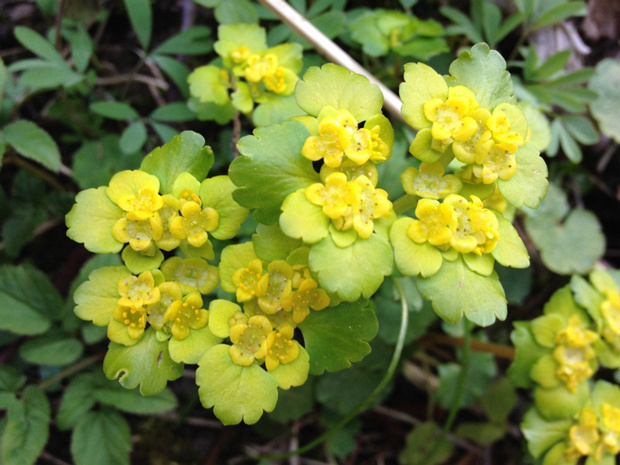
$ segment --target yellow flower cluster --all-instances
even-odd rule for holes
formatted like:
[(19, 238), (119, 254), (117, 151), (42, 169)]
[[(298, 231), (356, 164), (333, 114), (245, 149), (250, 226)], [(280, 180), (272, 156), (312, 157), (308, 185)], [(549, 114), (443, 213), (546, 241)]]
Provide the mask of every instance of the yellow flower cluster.
[(308, 137), (302, 148), (303, 156), (313, 161), (323, 160), (326, 165), (333, 168), (340, 166), (345, 156), (358, 165), (362, 165), (370, 160), (377, 163), (387, 160), (391, 154), (390, 147), (379, 137), (380, 129), (378, 125), (370, 129), (364, 128), (358, 128), (358, 123), (351, 113), (341, 108), (334, 114), (323, 117), (318, 124), (318, 135)]
[(231, 345), (230, 354), (235, 365), (248, 366), (255, 361), (264, 362), (269, 371), (275, 369), (280, 363), (286, 364), (295, 360), (299, 354), (299, 347), (293, 339), (295, 327), (305, 319), (312, 309), (318, 311), (327, 307), (331, 300), (324, 290), (319, 288), (306, 267), (301, 265), (291, 266), (284, 260), (271, 261), (265, 271), (263, 262), (259, 259), (254, 259), (246, 266), (238, 269), (232, 276), (232, 280), (237, 289), (236, 294), (237, 300), (243, 304), (244, 311), (236, 314), (229, 320)]
[(606, 341), (617, 350), (620, 350), (620, 296), (616, 291), (609, 289), (606, 292), (607, 299), (601, 304), (601, 311), (604, 321), (604, 326), (602, 334)]
[(184, 239), (193, 247), (202, 247), (208, 241), (208, 232), (214, 231), (219, 226), (219, 214), (212, 208), (203, 208), (201, 198), (190, 189), (185, 189), (176, 196), (171, 194), (159, 195), (159, 180), (154, 176), (137, 170), (120, 172), (113, 177), (106, 192), (107, 196), (126, 213), (115, 223), (112, 230), (113, 238), (122, 243), (128, 243), (132, 249), (144, 255), (152, 256), (160, 249), (168, 251), (178, 247)]
[(597, 462), (601, 460), (602, 456), (606, 453), (614, 455), (620, 452), (620, 447), (618, 439), (620, 432), (620, 409), (605, 402), (601, 406), (601, 419), (597, 418), (596, 411), (590, 407), (582, 409), (579, 415), (579, 423), (571, 427), (569, 433), (569, 440), (564, 452), (567, 461), (571, 463), (576, 461), (583, 457), (592, 456)]
[(600, 338), (596, 332), (586, 329), (580, 319), (578, 315), (572, 315), (568, 321), (568, 325), (563, 329), (557, 332), (555, 339), (556, 346), (553, 352), (553, 356), (558, 365), (556, 372), (556, 376), (565, 383), (568, 389), (572, 392), (576, 392), (579, 385), (582, 381), (591, 377), (594, 372), (590, 362), (596, 359), (596, 352), (590, 345)]
[(306, 198), (315, 205), (321, 206), (325, 215), (332, 219), (333, 223), (338, 230), (347, 230), (353, 227), (362, 238), (367, 238), (374, 232), (374, 219), (391, 217), (392, 204), (388, 199), (388, 193), (382, 189), (377, 189), (374, 185), (365, 175), (361, 175), (352, 180), (348, 180), (347, 175), (341, 172), (333, 172), (326, 177), (325, 184), (317, 183), (310, 185), (305, 192)]
[(516, 173), (517, 165), (514, 154), (525, 142), (524, 135), (513, 129), (508, 114), (517, 108), (509, 104), (502, 104), (491, 113), (488, 109), (480, 107), (472, 91), (463, 86), (449, 87), (447, 99), (434, 98), (426, 102), (423, 107), (425, 117), (431, 122), (432, 148), (439, 152), (443, 152), (451, 145), (456, 158), (466, 165), (463, 178), (473, 182), (494, 183), (497, 179), (508, 180)]
[[(158, 330), (163, 330), (179, 340), (187, 338), (190, 329), (202, 329), (208, 322), (208, 311), (203, 308), (203, 301), (200, 293), (193, 290), (185, 295), (177, 282), (171, 281), (155, 284), (155, 279), (151, 271), (145, 271), (138, 276), (130, 275), (119, 280), (118, 287), (118, 292), (120, 296), (113, 314), (113, 320), (121, 324), (128, 337), (136, 341), (141, 337), (145, 329), (147, 321)], [(119, 329), (118, 324), (114, 323), (108, 328), (108, 334), (111, 340), (123, 343), (123, 336)]]
[(470, 203), (461, 195), (449, 194), (442, 203), (431, 199), (421, 199), (418, 203), (415, 212), (417, 219), (413, 221), (407, 233), (409, 238), (415, 242), (421, 244), (428, 241), (432, 245), (437, 246), (441, 249), (446, 250), (451, 247), (461, 253), (474, 253), (478, 255), (492, 252), (499, 238), (497, 217), (489, 210), (484, 207), (481, 200), (472, 194)]

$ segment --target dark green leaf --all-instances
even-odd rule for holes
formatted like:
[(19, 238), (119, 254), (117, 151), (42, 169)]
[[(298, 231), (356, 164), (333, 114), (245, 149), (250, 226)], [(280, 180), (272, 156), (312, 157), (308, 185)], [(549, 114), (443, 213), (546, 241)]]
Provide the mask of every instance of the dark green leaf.
[(160, 123), (150, 122), (153, 129), (157, 134), (161, 140), (164, 144), (169, 142), (176, 136), (180, 135), (180, 132), (176, 129), (170, 126)]
[(252, 4), (249, 0), (225, 0), (215, 7), (215, 17), (219, 24), (234, 24), (241, 23), (254, 24), (258, 23), (258, 15)]
[(141, 150), (147, 139), (147, 133), (145, 125), (142, 121), (138, 120), (127, 126), (121, 135), (119, 141), (119, 145), (122, 151), (126, 154), (132, 154)]
[(152, 31), (152, 9), (150, 0), (124, 0), (125, 5), (133, 28), (144, 51), (148, 49), (150, 43)]
[(151, 118), (158, 121), (179, 122), (191, 121), (195, 119), (195, 115), (187, 106), (186, 102), (175, 102), (159, 107), (152, 112), (149, 116)]
[(90, 105), (90, 110), (95, 113), (105, 117), (117, 120), (133, 120), (139, 118), (139, 114), (130, 105), (121, 102), (107, 101), (101, 101), (99, 102), (95, 102)]
[(21, 388), (25, 384), (26, 380), (26, 376), (17, 369), (7, 365), (2, 365), (0, 368), (0, 391), (15, 391)]
[(165, 41), (155, 49), (153, 53), (166, 54), (179, 54), (186, 55), (205, 54), (211, 51), (212, 47), (212, 39), (210, 39), (211, 31), (205, 26), (195, 26), (179, 33), (173, 36)]
[(488, 40), (493, 44), (497, 44), (523, 22), (524, 17), (522, 13), (516, 13), (508, 18), (499, 28), (493, 36)]
[(485, 0), (482, 4), (482, 29), (487, 40), (495, 36), (500, 26), (502, 14), (501, 13), (501, 9), (494, 3)]
[(83, 25), (81, 23), (77, 23), (77, 29), (70, 39), (72, 57), (74, 61), (76, 69), (80, 72), (84, 72), (88, 66), (92, 54), (94, 49), (94, 45), (93, 41)]
[[(446, 462), (452, 454), (453, 445), (446, 436), (442, 435), (440, 427), (435, 422), (418, 424), (407, 436), (405, 448), (399, 453), (399, 463), (402, 465), (438, 465)], [(437, 445), (437, 441), (441, 442)]]
[(46, 275), (32, 267), (26, 266), (15, 267), (6, 265), (0, 268), (0, 328), (22, 335), (32, 335), (44, 333), (50, 326), (50, 319), (58, 314), (62, 306), (62, 301), (59, 294), (54, 288)]
[(480, 32), (471, 21), (467, 15), (456, 9), (451, 7), (441, 7), (439, 10), (441, 14), (453, 21), (458, 26), (451, 26), (445, 33), (458, 33), (466, 35), (472, 43), (478, 43), (483, 42), (483, 38)]
[(580, 1), (572, 1), (570, 2), (560, 4), (550, 9), (541, 15), (534, 24), (530, 30), (533, 31), (559, 23), (571, 17), (578, 16), (585, 16), (587, 12), (587, 8), (584, 2)]
[(25, 360), (31, 363), (41, 365), (51, 365), (62, 366), (70, 364), (79, 359), (83, 351), (83, 345), (78, 339), (61, 334), (47, 334), (42, 336), (30, 339), (20, 346), (19, 352), (21, 357)]
[(175, 59), (165, 56), (156, 55), (152, 57), (159, 67), (170, 77), (181, 92), (184, 98), (189, 98), (189, 87), (187, 82), (187, 78), (191, 71), (186, 66)]
[(565, 129), (579, 142), (586, 145), (591, 145), (597, 143), (599, 140), (599, 134), (591, 121), (584, 116), (576, 115), (566, 115), (561, 117), (561, 120)]
[(4, 135), (6, 144), (11, 145), (17, 152), (23, 156), (36, 161), (42, 164), (51, 170), (58, 171), (61, 162), (59, 149), (56, 143), (50, 135), (45, 131), (32, 122), (24, 120), (19, 120), (4, 127)]
[(144, 396), (136, 389), (131, 390), (123, 388), (118, 383), (114, 383), (105, 387), (101, 387), (94, 392), (94, 396), (95, 400), (101, 403), (129, 413), (140, 414), (155, 414), (173, 410), (177, 405), (177, 400), (174, 394), (168, 388), (153, 396)]
[(96, 389), (98, 384), (102, 381), (107, 381), (100, 372), (96, 374), (81, 374), (72, 379), (65, 391), (59, 408), (56, 417), (56, 423), (59, 429), (65, 431), (73, 428), (96, 403), (93, 394)]
[(121, 415), (117, 412), (109, 410), (92, 411), (85, 414), (77, 424), (72, 435), (71, 444), (71, 451), (76, 465), (129, 465), (129, 453), (132, 447), (130, 427)]
[(23, 247), (34, 237), (34, 233), (37, 227), (44, 222), (47, 216), (45, 211), (37, 206), (30, 204), (24, 204), (16, 208), (12, 216), (5, 220), (2, 229), (2, 236), (5, 248), (5, 253), (10, 257), (15, 258), (20, 254)]
[(547, 85), (560, 86), (579, 84), (583, 83), (587, 81), (594, 75), (594, 68), (584, 68), (568, 74), (563, 75), (551, 81), (547, 81)]
[(12, 402), (8, 410), (8, 421), (3, 432), (0, 445), (2, 456), (3, 465), (32, 465), (43, 450), (49, 435), (49, 426), (51, 410), (49, 402), (44, 392), (34, 385), (30, 385), (25, 388), (21, 402)]
[(61, 54), (56, 50), (52, 43), (51, 43), (38, 33), (30, 28), (22, 26), (17, 26), (14, 30), (15, 38), (25, 47), (36, 55), (48, 61), (58, 64), (65, 65), (65, 61)]
[(570, 59), (571, 54), (571, 50), (563, 50), (553, 55), (539, 67), (536, 71), (536, 80), (544, 80), (552, 76), (564, 68), (567, 64)]

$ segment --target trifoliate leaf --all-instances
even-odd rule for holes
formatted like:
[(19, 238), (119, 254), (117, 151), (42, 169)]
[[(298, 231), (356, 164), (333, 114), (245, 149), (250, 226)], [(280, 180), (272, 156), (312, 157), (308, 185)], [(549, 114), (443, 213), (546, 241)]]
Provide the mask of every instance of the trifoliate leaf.
[(76, 305), (75, 312), (77, 316), (86, 321), (91, 321), (98, 326), (105, 326), (109, 324), (120, 297), (118, 290), (118, 282), (131, 274), (127, 268), (123, 266), (111, 266), (97, 269), (90, 273), (88, 281), (80, 285), (74, 294), (74, 298)]
[(52, 318), (58, 316), (62, 309), (62, 299), (45, 274), (38, 270), (29, 266), (5, 266), (0, 267), (0, 329), (7, 330), (17, 334), (26, 335), (34, 335), (43, 333), (49, 329)]
[(317, 274), (319, 285), (329, 293), (337, 294), (342, 299), (348, 301), (355, 301), (362, 296), (368, 298), (374, 294), (383, 281), (384, 277), (392, 274), (393, 264), (393, 254), (392, 249), (386, 238), (373, 233), (368, 239), (359, 238), (351, 247), (339, 248), (329, 236), (311, 247), (309, 257), (309, 264), (312, 271)]
[(326, 370), (332, 372), (341, 370), (350, 367), (352, 362), (358, 362), (371, 352), (370, 346), (367, 341), (374, 339), (378, 330), (377, 318), (370, 304), (364, 300), (344, 304), (334, 307), (329, 307), (319, 312), (311, 312), (299, 326), (304, 337), (305, 347), (310, 357), (310, 374), (321, 374)]
[(317, 116), (324, 107), (330, 106), (336, 109), (347, 109), (359, 123), (381, 112), (383, 101), (383, 96), (378, 86), (371, 85), (368, 78), (351, 72), (344, 67), (333, 64), (325, 64), (321, 68), (315, 67), (309, 68), (304, 75), (302, 80), (297, 84), (295, 94), (298, 105), (310, 115)]
[(136, 389), (125, 389), (117, 383), (109, 382), (97, 388), (93, 393), (95, 400), (102, 404), (111, 406), (125, 412), (136, 414), (150, 415), (169, 411), (177, 407), (177, 400), (173, 392), (167, 388), (155, 395), (151, 396), (144, 396)]
[(413, 241), (407, 236), (407, 232), (411, 224), (414, 220), (408, 217), (404, 217), (397, 220), (393, 225), (390, 231), (390, 239), (394, 247), (395, 260), (398, 270), (402, 273), (409, 276), (416, 276), (420, 274), (425, 277), (431, 276), (436, 273), (441, 267), (443, 262), (443, 258), (441, 253), (438, 249), (427, 242), (420, 244)]
[(527, 230), (533, 242), (540, 249), (542, 262), (551, 270), (559, 274), (583, 274), (588, 272), (605, 251), (605, 238), (601, 230), (601, 226), (595, 214), (589, 210), (579, 209), (573, 209), (562, 223), (555, 224), (550, 227), (544, 217), (528, 218), (526, 224)]
[(71, 445), (71, 451), (76, 465), (105, 465), (113, 463), (120, 465), (129, 465), (129, 453), (132, 448), (131, 433), (130, 428), (123, 416), (115, 411), (106, 409), (99, 411), (92, 411), (83, 416), (76, 426), (72, 436)]
[(404, 69), (404, 82), (400, 84), (399, 91), (400, 96), (403, 102), (401, 112), (409, 124), (416, 129), (422, 129), (431, 126), (431, 121), (426, 118), (423, 108), (424, 103), (435, 98), (445, 99), (448, 94), (448, 87), (443, 77), (429, 66), (422, 63), (407, 63)]
[(12, 146), (20, 155), (38, 162), (53, 171), (57, 172), (60, 166), (61, 158), (57, 144), (49, 134), (34, 123), (29, 121), (21, 120), (7, 125), (3, 127), (4, 137), (4, 142), (8, 145)]
[(196, 382), (199, 387), (199, 395), (202, 405), (206, 408), (214, 407), (214, 414), (226, 425), (238, 424), (242, 421), (248, 424), (254, 424), (259, 420), (264, 411), (269, 412), (273, 411), (277, 402), (278, 394), (278, 383), (275, 378), (256, 363), (246, 367), (234, 364), (229, 353), (230, 345), (221, 344), (213, 347), (206, 352), (200, 360), (196, 372)]
[(590, 104), (591, 113), (597, 121), (599, 125), (601, 132), (609, 137), (613, 138), (616, 142), (620, 142), (620, 120), (617, 110), (620, 104), (620, 89), (617, 84), (620, 80), (620, 61), (609, 58), (599, 62), (596, 67), (596, 73), (590, 80), (588, 84), (589, 89), (593, 90), (598, 94), (598, 98)]
[(487, 326), (493, 323), (496, 319), (505, 320), (507, 309), (505, 295), (495, 271), (489, 276), (482, 276), (469, 269), (460, 257), (452, 262), (445, 260), (439, 272), (427, 278), (418, 277), (418, 288), (425, 298), (432, 300), (433, 308), (438, 315), (445, 320), (452, 323), (458, 322), (463, 315), (471, 321), (481, 326)]
[(183, 364), (174, 362), (170, 357), (168, 350), (168, 341), (162, 342), (158, 341), (155, 332), (151, 326), (144, 333), (142, 337), (135, 345), (127, 347), (111, 342), (104, 360), (103, 368), (106, 375), (109, 379), (118, 378), (120, 383), (126, 388), (133, 389), (140, 385), (141, 395), (154, 395), (164, 390), (168, 381), (174, 380), (180, 377), (183, 371)]
[(524, 417), (524, 420), (521, 425), (521, 429), (527, 441), (529, 451), (536, 459), (555, 444), (565, 440), (572, 425), (572, 420), (568, 419), (556, 421), (548, 421), (543, 418), (535, 408), (530, 408)]
[(123, 211), (106, 196), (106, 187), (101, 187), (97, 189), (87, 189), (77, 194), (76, 201), (71, 210), (66, 216), (67, 236), (77, 242), (82, 243), (90, 251), (94, 253), (118, 253), (124, 245), (114, 238), (112, 234), (113, 225), (123, 216)]
[(206, 180), (201, 183), (199, 194), (204, 206), (213, 208), (219, 213), (219, 220), (218, 227), (210, 233), (217, 239), (224, 240), (233, 238), (237, 233), (248, 215), (248, 209), (241, 206), (233, 200), (232, 194), (236, 187), (231, 181), (228, 176), (217, 176)]
[(280, 228), (279, 224), (269, 225), (257, 224), (256, 232), (252, 237), (252, 242), (257, 255), (260, 255), (265, 261), (281, 260), (285, 260), (291, 252), (298, 248), (302, 245), (302, 240), (294, 239), (284, 234)]
[(102, 378), (105, 380), (102, 374), (86, 373), (88, 374), (81, 374), (73, 378), (67, 387), (63, 395), (62, 401), (56, 415), (56, 424), (60, 430), (65, 431), (73, 428), (96, 403), (93, 393), (97, 388)]
[(40, 365), (47, 365), (62, 366), (70, 364), (74, 362), (81, 357), (84, 348), (82, 343), (78, 339), (62, 334), (47, 334), (42, 336), (30, 339), (20, 346), (19, 351), (20, 356), (29, 363)]
[(312, 162), (301, 155), (301, 150), (305, 141), (310, 135), (304, 124), (294, 121), (256, 129), (253, 135), (243, 137), (238, 144), (238, 149), (243, 156), (238, 158), (231, 164), (229, 172), (231, 180), (239, 187), (233, 194), (233, 198), (244, 207), (255, 209), (254, 218), (261, 223), (272, 224), (276, 222), (280, 214), (280, 207), (287, 196), (297, 190), (320, 181), (319, 176), (313, 168)]
[(44, 392), (36, 386), (30, 385), (25, 388), (21, 402), (12, 402), (9, 406), (6, 425), (3, 432), (0, 444), (1, 456), (4, 465), (29, 465), (35, 463), (37, 458), (43, 450), (49, 435), (49, 427), (51, 408), (48, 400)]
[(323, 213), (323, 208), (310, 202), (305, 195), (305, 188), (302, 188), (287, 196), (282, 205), (282, 213), (279, 220), (282, 231), (288, 236), (295, 239), (301, 239), (304, 243), (311, 244), (318, 242), (329, 235), (329, 226), (331, 222), (330, 218)]
[(222, 341), (222, 338), (215, 336), (207, 326), (199, 330), (191, 329), (189, 334), (184, 340), (179, 340), (173, 337), (169, 340), (168, 347), (172, 360), (179, 363), (196, 364), (205, 352), (209, 349)]
[(173, 184), (179, 174), (187, 171), (197, 179), (201, 180), (205, 178), (213, 164), (214, 158), (213, 152), (210, 147), (204, 145), (204, 137), (192, 131), (185, 131), (164, 145), (155, 149), (146, 156), (141, 165), (141, 169), (158, 177), (161, 183), (160, 190), (162, 194), (171, 193)]
[(503, 57), (495, 50), (490, 50), (488, 44), (480, 43), (473, 46), (470, 51), (463, 51), (459, 56), (450, 66), (450, 77), (448, 81), (450, 85), (462, 85), (473, 91), (480, 106), (491, 110), (503, 102), (515, 104), (517, 99), (513, 96), (513, 85), (509, 73), (506, 69), (506, 63)]
[(517, 208), (521, 208), (524, 205), (531, 208), (537, 208), (541, 201), (545, 196), (547, 192), (548, 186), (547, 178), (548, 172), (547, 166), (537, 150), (530, 144), (526, 143), (523, 147), (519, 148), (515, 154), (517, 165), (517, 170), (514, 176), (506, 181), (498, 179), (498, 188), (505, 198), (509, 202)]

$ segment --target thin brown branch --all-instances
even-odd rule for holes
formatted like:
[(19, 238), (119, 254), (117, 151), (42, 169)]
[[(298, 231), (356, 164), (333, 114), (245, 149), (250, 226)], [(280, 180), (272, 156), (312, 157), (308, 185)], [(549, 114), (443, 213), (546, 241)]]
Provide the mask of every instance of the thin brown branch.
[(167, 82), (162, 80), (145, 75), (137, 74), (126, 74), (107, 77), (100, 77), (95, 80), (95, 84), (103, 86), (114, 85), (131, 82), (133, 81), (157, 87), (164, 90), (168, 90), (169, 86)]
[[(501, 358), (514, 359), (515, 353), (514, 347), (504, 345), (495, 343), (489, 343), (481, 341), (471, 340), (471, 348), (476, 351), (489, 353)], [(455, 347), (463, 347), (463, 338), (456, 338), (441, 334), (431, 333), (422, 337), (418, 342), (422, 345), (427, 345), (434, 344), (447, 345)]]

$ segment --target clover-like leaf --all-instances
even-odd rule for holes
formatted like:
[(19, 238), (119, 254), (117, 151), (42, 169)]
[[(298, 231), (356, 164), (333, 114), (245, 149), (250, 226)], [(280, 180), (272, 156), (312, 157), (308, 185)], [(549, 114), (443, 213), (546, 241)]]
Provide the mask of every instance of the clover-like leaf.
[(373, 340), (378, 331), (378, 322), (371, 303), (365, 300), (355, 302), (343, 303), (335, 307), (330, 307), (318, 312), (311, 312), (299, 326), (304, 337), (305, 347), (310, 357), (310, 374), (321, 374), (326, 370), (332, 372), (348, 368), (353, 363), (361, 360), (370, 353), (370, 346), (367, 341)]
[(319, 181), (319, 176), (313, 168), (312, 162), (301, 155), (301, 150), (305, 141), (310, 135), (304, 124), (294, 121), (290, 121), (283, 124), (256, 129), (253, 135), (243, 137), (238, 144), (238, 149), (243, 156), (234, 160), (230, 167), (229, 174), (232, 181), (239, 188), (233, 192), (234, 199), (242, 206), (256, 209), (253, 216), (261, 223), (272, 224), (276, 222), (280, 214), (280, 206), (286, 197), (297, 190)]
[(154, 395), (164, 390), (168, 381), (174, 380), (180, 377), (183, 371), (183, 364), (174, 362), (171, 358), (168, 349), (168, 341), (158, 341), (154, 328), (150, 327), (144, 333), (142, 337), (135, 345), (128, 347), (111, 342), (105, 357), (103, 367), (106, 376), (110, 379), (118, 378), (119, 382), (126, 388), (133, 389), (140, 385), (140, 392), (144, 395)]
[(278, 383), (275, 378), (256, 363), (246, 367), (234, 364), (229, 354), (230, 346), (225, 344), (219, 344), (208, 350), (199, 361), (196, 373), (196, 382), (199, 387), (199, 395), (202, 405), (206, 408), (214, 407), (214, 413), (224, 425), (239, 424), (242, 420), (247, 424), (254, 424), (259, 420), (264, 411), (269, 412), (273, 411), (277, 402), (278, 394)]
[(214, 155), (210, 147), (204, 146), (205, 140), (200, 134), (190, 131), (185, 131), (162, 146), (156, 148), (145, 157), (141, 165), (141, 169), (157, 177), (160, 181), (161, 185), (160, 189), (163, 194), (171, 193), (173, 184), (179, 174), (187, 172), (199, 180), (205, 179), (214, 161)]
[(392, 249), (386, 238), (373, 233), (368, 239), (359, 239), (349, 247), (339, 248), (329, 236), (311, 247), (309, 257), (309, 264), (312, 271), (317, 273), (320, 286), (328, 292), (337, 294), (342, 299), (348, 301), (355, 301), (362, 296), (368, 298), (374, 294), (383, 281), (384, 277), (392, 273), (393, 265), (393, 254)]
[(380, 113), (383, 103), (383, 96), (378, 86), (370, 84), (368, 78), (351, 72), (346, 68), (333, 64), (325, 64), (321, 68), (315, 67), (308, 68), (302, 79), (296, 86), (295, 95), (298, 105), (309, 114), (313, 116), (318, 116), (322, 109), (327, 106), (335, 108), (348, 110), (358, 122), (364, 121), (373, 116)]
[(77, 194), (75, 203), (70, 211), (66, 216), (67, 236), (77, 242), (82, 243), (90, 251), (96, 253), (118, 253), (124, 245), (114, 238), (112, 234), (113, 225), (123, 216), (123, 210), (113, 203), (106, 195), (106, 186), (101, 188), (84, 190)]
[(531, 208), (537, 208), (541, 200), (545, 197), (548, 187), (548, 180), (547, 182), (548, 171), (547, 166), (537, 150), (530, 144), (526, 143), (523, 147), (519, 148), (515, 154), (517, 165), (517, 171), (513, 177), (505, 181), (501, 179), (498, 180), (498, 188), (508, 202), (520, 209), (524, 205)]
[(491, 50), (487, 44), (480, 43), (473, 46), (470, 51), (463, 51), (459, 56), (450, 66), (449, 70), (451, 75), (448, 79), (449, 85), (462, 85), (473, 91), (480, 106), (491, 110), (503, 102), (516, 104), (516, 99), (513, 95), (513, 85), (509, 73), (506, 69), (506, 63), (503, 57), (495, 50)]
[(456, 323), (465, 315), (469, 320), (481, 326), (487, 326), (493, 323), (496, 318), (504, 320), (507, 313), (507, 306), (504, 291), (495, 272), (488, 276), (482, 276), (468, 268), (460, 256), (456, 260), (452, 261), (445, 260), (439, 272), (427, 278), (418, 277), (418, 288), (425, 298), (432, 300), (433, 309), (440, 317), (449, 322)]

